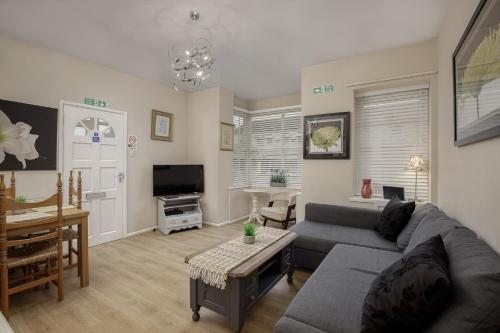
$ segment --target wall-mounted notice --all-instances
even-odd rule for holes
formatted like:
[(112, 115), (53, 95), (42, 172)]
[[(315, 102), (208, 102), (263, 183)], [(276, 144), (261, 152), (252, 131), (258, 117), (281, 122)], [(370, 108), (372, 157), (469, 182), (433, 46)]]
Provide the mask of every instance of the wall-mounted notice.
[(129, 135), (128, 138), (127, 146), (128, 150), (128, 154), (130, 157), (134, 157), (136, 153), (137, 147), (137, 136), (135, 135)]
[(84, 104), (101, 107), (106, 107), (107, 104), (106, 101), (102, 100), (98, 100), (93, 98), (85, 97), (84, 100)]
[(317, 86), (319, 87), (314, 87), (312, 91), (314, 95), (319, 94), (327, 94), (332, 93), (335, 91), (334, 86), (333, 84), (327, 84), (329, 85)]

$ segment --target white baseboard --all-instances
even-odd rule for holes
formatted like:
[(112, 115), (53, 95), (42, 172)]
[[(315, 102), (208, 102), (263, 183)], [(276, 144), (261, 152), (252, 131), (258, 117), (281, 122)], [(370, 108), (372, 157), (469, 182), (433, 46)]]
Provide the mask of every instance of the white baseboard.
[(141, 230), (130, 233), (129, 233), (124, 237), (127, 238), (134, 236), (151, 231), (158, 228), (157, 226), (152, 226), (154, 227), (149, 227)]
[(245, 216), (238, 217), (238, 218), (226, 221), (224, 221), (217, 223), (205, 221), (202, 223), (211, 226), (222, 226), (242, 221), (248, 219), (249, 215), (243, 215)]

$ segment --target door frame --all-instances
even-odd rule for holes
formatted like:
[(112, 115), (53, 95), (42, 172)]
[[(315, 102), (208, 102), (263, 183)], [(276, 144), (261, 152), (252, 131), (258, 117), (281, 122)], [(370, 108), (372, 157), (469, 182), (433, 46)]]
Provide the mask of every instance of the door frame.
[(121, 151), (123, 155), (123, 172), (125, 176), (123, 182), (122, 200), (123, 200), (122, 210), (123, 222), (121, 239), (125, 238), (127, 234), (127, 180), (128, 176), (127, 167), (127, 150), (126, 148), (128, 132), (128, 125), (127, 112), (118, 110), (94, 106), (80, 103), (61, 100), (59, 105), (58, 120), (58, 150), (57, 154), (58, 162), (58, 172), (63, 173), (64, 167), (63, 163), (64, 159), (63, 155), (64, 139), (64, 105), (86, 108), (93, 110), (114, 113), (123, 115), (124, 119), (123, 142), (123, 146)]

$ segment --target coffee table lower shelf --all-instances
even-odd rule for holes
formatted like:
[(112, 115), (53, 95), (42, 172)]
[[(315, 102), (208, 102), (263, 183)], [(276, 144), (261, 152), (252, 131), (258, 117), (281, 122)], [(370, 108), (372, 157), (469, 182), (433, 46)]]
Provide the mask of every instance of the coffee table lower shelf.
[(199, 279), (190, 279), (190, 306), (193, 312), (192, 317), (194, 321), (200, 320), (200, 316), (199, 311), (202, 306), (226, 317), (229, 320), (232, 331), (239, 332), (243, 326), (246, 315), (257, 302), (277, 283), (286, 275), (288, 275), (287, 281), (291, 283), (293, 279), (293, 239), (275, 252), (271, 257), (255, 266), (255, 268), (249, 272), (237, 277), (229, 275), (226, 288), (222, 290), (206, 284)]

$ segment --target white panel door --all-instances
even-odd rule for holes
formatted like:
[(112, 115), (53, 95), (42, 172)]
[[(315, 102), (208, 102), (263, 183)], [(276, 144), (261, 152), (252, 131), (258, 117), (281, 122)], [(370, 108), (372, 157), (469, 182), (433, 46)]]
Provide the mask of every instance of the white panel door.
[(90, 211), (89, 222), (89, 246), (96, 245), (123, 238), (124, 210), (124, 201), (125, 141), (126, 115), (120, 112), (106, 111), (83, 105), (63, 103), (63, 142), (62, 147), (64, 180), (68, 181), (70, 170), (81, 171), (82, 175), (82, 207)]

